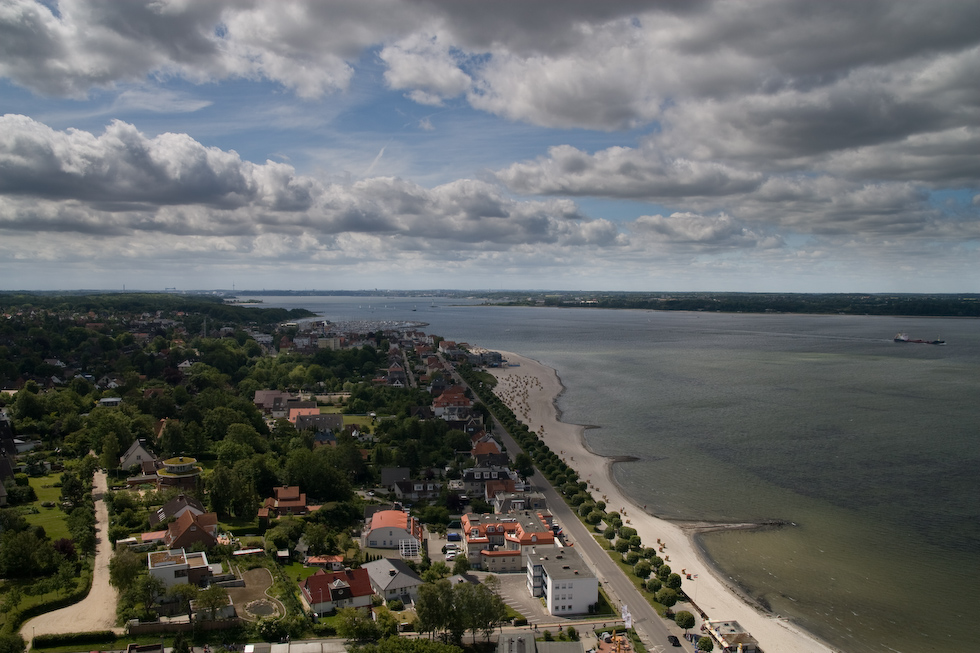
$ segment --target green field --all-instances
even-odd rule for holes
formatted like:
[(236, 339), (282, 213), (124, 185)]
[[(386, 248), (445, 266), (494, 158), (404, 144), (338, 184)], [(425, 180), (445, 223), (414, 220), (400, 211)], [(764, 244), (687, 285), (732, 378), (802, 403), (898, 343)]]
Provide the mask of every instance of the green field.
[[(27, 507), (37, 509), (37, 514), (26, 514), (25, 519), (33, 526), (42, 526), (51, 540), (70, 537), (66, 522), (67, 515), (58, 507), (60, 502), (60, 488), (52, 486), (60, 481), (60, 475), (51, 474), (43, 477), (33, 477), (28, 480), (37, 495), (38, 499)], [(52, 502), (55, 507), (43, 507), (42, 502)]]

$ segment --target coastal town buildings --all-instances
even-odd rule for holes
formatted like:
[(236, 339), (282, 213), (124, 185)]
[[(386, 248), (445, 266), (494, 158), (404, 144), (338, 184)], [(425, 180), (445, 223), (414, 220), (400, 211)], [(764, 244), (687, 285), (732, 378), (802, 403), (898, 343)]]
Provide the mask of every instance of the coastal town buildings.
[(524, 551), (527, 580), (527, 589), (532, 596), (544, 598), (549, 615), (564, 616), (588, 613), (598, 600), (598, 580), (594, 573), (585, 563), (573, 547), (542, 546), (527, 546)]
[(541, 512), (527, 511), (502, 515), (478, 514), (469, 513), (463, 516), (462, 525), (465, 553), (470, 564), (474, 567), (495, 573), (518, 572), (524, 570), (525, 562), (523, 550), (527, 547), (554, 544), (555, 540), (553, 532), (551, 515), (545, 511)]

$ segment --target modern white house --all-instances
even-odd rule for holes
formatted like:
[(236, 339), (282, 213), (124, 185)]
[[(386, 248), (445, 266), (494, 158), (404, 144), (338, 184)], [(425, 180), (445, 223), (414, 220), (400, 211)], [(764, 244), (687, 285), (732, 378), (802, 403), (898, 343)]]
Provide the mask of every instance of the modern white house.
[(527, 573), (527, 587), (530, 594), (536, 597), (544, 597), (548, 612), (555, 616), (563, 616), (588, 613), (590, 607), (598, 601), (598, 579), (574, 548), (551, 546), (534, 546), (525, 548), (525, 562)]
[[(172, 549), (167, 551), (151, 552), (147, 554), (148, 568), (150, 575), (161, 580), (168, 589), (178, 584), (185, 583), (199, 585), (203, 579), (212, 575), (213, 571), (204, 552), (187, 553), (184, 549)], [(216, 563), (220, 574), (220, 563)]]

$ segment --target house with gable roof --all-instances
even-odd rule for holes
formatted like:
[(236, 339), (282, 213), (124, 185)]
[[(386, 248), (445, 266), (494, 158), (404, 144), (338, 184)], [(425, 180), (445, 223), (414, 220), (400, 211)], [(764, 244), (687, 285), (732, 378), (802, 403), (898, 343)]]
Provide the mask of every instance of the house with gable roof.
[(205, 548), (217, 545), (217, 515), (213, 513), (196, 514), (188, 509), (177, 520), (169, 524), (163, 543), (170, 549), (182, 549), (191, 548), (194, 543), (201, 543)]
[(204, 506), (195, 498), (184, 494), (180, 494), (166, 503), (155, 512), (150, 513), (149, 518), (149, 524), (151, 528), (169, 519), (181, 517), (184, 513), (189, 511), (201, 516), (206, 512)]
[(434, 414), (438, 417), (447, 420), (465, 419), (473, 405), (473, 401), (465, 395), (465, 388), (457, 385), (447, 387), (433, 402), (432, 406)]
[(319, 615), (330, 613), (348, 607), (359, 609), (370, 608), (371, 598), (374, 593), (367, 570), (363, 568), (334, 572), (318, 571), (299, 583), (303, 603), (313, 612)]
[(307, 504), (307, 494), (301, 492), (299, 486), (282, 486), (273, 488), (274, 497), (267, 498), (264, 503), (264, 507), (268, 512), (268, 516), (273, 517), (277, 517), (283, 515), (305, 515), (310, 512), (310, 508)]
[(157, 457), (150, 452), (146, 440), (140, 439), (136, 439), (123, 455), (120, 456), (119, 463), (120, 469), (127, 470), (134, 466), (142, 468), (144, 462), (151, 462), (155, 461)]
[(400, 510), (383, 510), (374, 513), (368, 520), (362, 535), (364, 546), (375, 548), (400, 548), (402, 542), (414, 540), (417, 545), (422, 543), (423, 535), (421, 523), (414, 517)]
[(383, 558), (363, 564), (360, 567), (368, 571), (372, 589), (387, 602), (394, 599), (400, 599), (407, 604), (415, 601), (418, 594), (417, 590), (423, 581), (403, 560)]

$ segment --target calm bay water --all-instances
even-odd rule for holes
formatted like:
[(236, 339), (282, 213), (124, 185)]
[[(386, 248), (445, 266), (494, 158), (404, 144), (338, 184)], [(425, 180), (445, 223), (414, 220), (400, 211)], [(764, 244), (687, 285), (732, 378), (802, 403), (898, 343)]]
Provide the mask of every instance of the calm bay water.
[[(980, 621), (980, 323), (975, 320), (836, 316), (748, 315), (464, 306), (458, 301), (403, 298), (263, 297), (265, 305), (309, 308), (332, 320), (415, 320), (430, 323), (422, 330), (474, 345), (520, 352), (557, 369), (567, 389), (558, 403), (567, 421), (599, 426), (585, 433), (591, 447), (601, 454), (638, 456), (638, 462), (616, 465), (616, 480), (652, 512), (671, 519), (733, 521), (781, 519), (796, 525), (764, 531), (711, 533), (700, 539), (704, 550), (733, 582), (775, 612), (791, 618), (843, 651), (978, 651), (973, 630)], [(899, 330), (915, 338), (945, 337), (946, 347), (891, 342)]]

